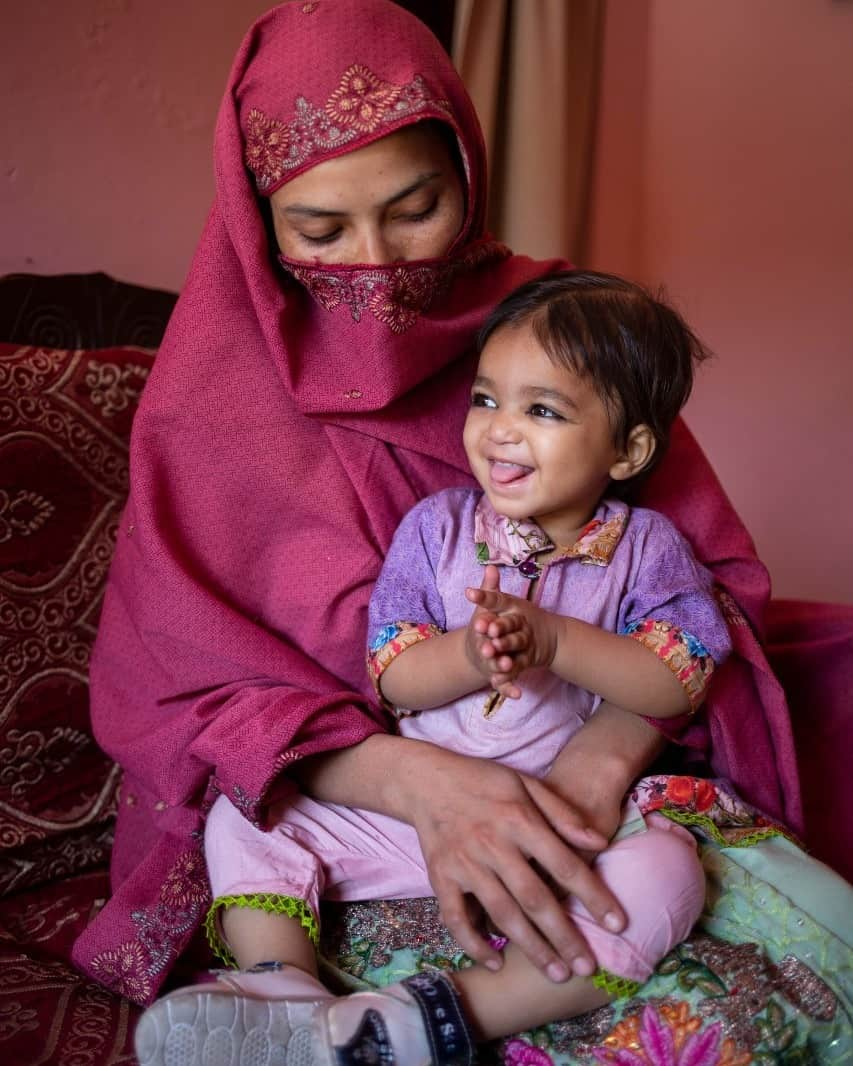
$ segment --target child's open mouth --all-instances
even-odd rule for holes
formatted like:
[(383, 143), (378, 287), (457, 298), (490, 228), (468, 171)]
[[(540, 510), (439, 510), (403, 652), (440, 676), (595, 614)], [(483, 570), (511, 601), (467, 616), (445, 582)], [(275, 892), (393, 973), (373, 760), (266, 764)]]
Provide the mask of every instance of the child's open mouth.
[(490, 478), (492, 483), (503, 486), (511, 484), (522, 479), (532, 472), (532, 468), (518, 464), (501, 461), (492, 460), (490, 463)]

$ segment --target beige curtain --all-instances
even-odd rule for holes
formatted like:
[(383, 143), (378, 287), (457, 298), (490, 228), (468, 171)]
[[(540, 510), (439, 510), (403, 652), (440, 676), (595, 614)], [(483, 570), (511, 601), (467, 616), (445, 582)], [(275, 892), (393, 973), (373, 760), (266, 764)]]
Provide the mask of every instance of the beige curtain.
[(473, 99), (483, 126), (490, 167), (489, 229), (515, 250), (537, 257), (565, 256), (577, 263), (583, 263), (603, 18), (603, 0), (456, 0), (452, 57)]

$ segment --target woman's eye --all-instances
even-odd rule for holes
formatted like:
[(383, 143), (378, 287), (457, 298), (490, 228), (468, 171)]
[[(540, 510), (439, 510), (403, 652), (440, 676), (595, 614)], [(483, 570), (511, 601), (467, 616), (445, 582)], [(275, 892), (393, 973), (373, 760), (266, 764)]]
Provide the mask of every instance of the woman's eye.
[(564, 420), (562, 415), (550, 408), (542, 404), (533, 404), (528, 412), (533, 416), (539, 418), (544, 418), (558, 420)]
[(331, 243), (340, 236), (341, 231), (339, 228), (329, 233), (320, 235), (311, 235), (300, 232), (300, 237), (307, 242), (313, 244), (318, 244), (322, 245)]
[(490, 397), (482, 393), (473, 393), (471, 399), (471, 407), (496, 408), (497, 406), (496, 402)]
[(404, 221), (409, 222), (418, 222), (428, 219), (434, 212), (438, 205), (438, 197), (435, 197), (427, 207), (423, 210), (400, 214), (399, 218)]

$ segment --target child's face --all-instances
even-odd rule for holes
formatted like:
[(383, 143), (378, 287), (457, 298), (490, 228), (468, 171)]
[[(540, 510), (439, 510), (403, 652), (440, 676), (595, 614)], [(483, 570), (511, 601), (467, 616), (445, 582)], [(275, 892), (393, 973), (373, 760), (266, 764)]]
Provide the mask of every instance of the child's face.
[(612, 475), (623, 454), (615, 443), (606, 407), (590, 381), (553, 362), (542, 348), (528, 323), (498, 329), (489, 339), (481, 355), (464, 430), (464, 446), (473, 472), (497, 512), (515, 519), (534, 518), (557, 545), (572, 543), (579, 529), (589, 520)]

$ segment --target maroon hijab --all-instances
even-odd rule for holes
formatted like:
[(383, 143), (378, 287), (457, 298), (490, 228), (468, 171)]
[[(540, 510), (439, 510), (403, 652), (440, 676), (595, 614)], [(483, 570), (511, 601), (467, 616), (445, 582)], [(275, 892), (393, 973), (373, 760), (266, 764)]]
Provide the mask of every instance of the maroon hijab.
[[(270, 787), (290, 761), (353, 744), (386, 726), (372, 702), (363, 662), (369, 592), (399, 519), (423, 494), (470, 481), (460, 441), (473, 362), (472, 340), (487, 311), (515, 285), (560, 265), (513, 256), (483, 235), (485, 164), (481, 135), (471, 103), (441, 46), (419, 21), (388, 0), (297, 0), (269, 12), (251, 28), (236, 58), (215, 130), (216, 199), (135, 421), (131, 449), (131, 492), (122, 523), (92, 665), (92, 714), (98, 740), (125, 770), (113, 862), (113, 897), (75, 946), (75, 961), (97, 980), (141, 1003), (149, 1002), (204, 916), (209, 901), (199, 835), (204, 809), (222, 791), (251, 819), (258, 819)], [(456, 132), (468, 185), (464, 228), (445, 258), (383, 267), (326, 267), (276, 262), (258, 199), (310, 166), (425, 118), (445, 122)], [(799, 803), (784, 705), (746, 622), (751, 657), (738, 660), (719, 725), (693, 729), (695, 746), (721, 753), (717, 764), (774, 814)], [(683, 427), (650, 499), (682, 528), (753, 623), (759, 623), (768, 589), (751, 544), (695, 443)]]

